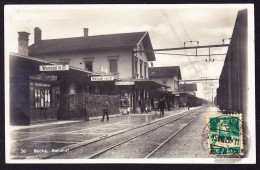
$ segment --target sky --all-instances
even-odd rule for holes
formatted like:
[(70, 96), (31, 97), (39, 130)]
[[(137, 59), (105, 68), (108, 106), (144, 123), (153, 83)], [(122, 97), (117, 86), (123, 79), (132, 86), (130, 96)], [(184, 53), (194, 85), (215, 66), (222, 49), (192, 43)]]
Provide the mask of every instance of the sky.
[[(183, 47), (185, 41), (199, 41), (199, 45), (210, 45), (223, 44), (222, 39), (231, 38), (238, 10), (246, 8), (240, 5), (213, 5), (105, 5), (24, 5), (19, 5), (5, 6), (5, 46), (8, 51), (17, 52), (18, 38), (17, 32), (22, 31), (30, 32), (29, 41), (29, 45), (33, 44), (34, 37), (32, 32), (36, 26), (42, 29), (42, 39), (49, 39), (78, 37), (83, 36), (83, 28), (89, 28), (89, 36), (108, 34), (133, 32), (148, 31), (154, 49), (174, 48)], [(208, 56), (191, 56), (155, 54), (156, 60), (153, 64), (154, 67), (173, 66), (180, 66), (181, 72), (182, 80), (190, 80), (206, 78), (219, 78), (223, 65), (225, 59), (225, 55), (210, 56), (215, 62), (206, 62), (205, 60), (209, 58)], [(209, 100), (216, 95), (216, 89), (218, 86), (218, 81), (208, 82), (204, 81), (203, 83), (197, 83), (198, 89), (196, 96)], [(195, 55), (195, 49), (191, 50), (165, 51), (159, 53), (182, 54)], [(210, 48), (210, 54), (226, 54), (228, 47)], [(198, 55), (209, 55), (209, 49), (198, 49)], [(185, 46), (194, 46), (196, 43), (187, 42)], [(227, 39), (224, 43), (230, 43)]]

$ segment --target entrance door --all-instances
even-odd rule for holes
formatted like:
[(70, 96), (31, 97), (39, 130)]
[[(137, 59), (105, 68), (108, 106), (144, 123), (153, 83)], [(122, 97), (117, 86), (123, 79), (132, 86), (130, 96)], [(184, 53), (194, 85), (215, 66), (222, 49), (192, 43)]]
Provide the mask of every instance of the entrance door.
[(51, 120), (56, 120), (57, 118), (57, 109), (56, 107), (58, 102), (57, 101), (56, 87), (51, 87), (51, 84), (46, 82), (30, 82), (30, 86), (31, 91), (30, 100), (31, 105), (30, 110), (31, 123), (44, 121)]

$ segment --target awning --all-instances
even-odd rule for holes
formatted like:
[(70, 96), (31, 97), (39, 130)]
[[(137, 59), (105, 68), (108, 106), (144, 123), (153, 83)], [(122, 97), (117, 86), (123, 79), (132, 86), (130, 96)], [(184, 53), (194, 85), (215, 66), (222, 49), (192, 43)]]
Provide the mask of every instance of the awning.
[(118, 85), (133, 85), (131, 86), (135, 85), (140, 87), (147, 88), (156, 89), (161, 87), (165, 88), (169, 88), (170, 87), (153, 80), (143, 79), (117, 79), (116, 81)]
[(173, 92), (169, 91), (168, 91), (164, 89), (159, 88), (157, 89), (153, 89), (152, 92), (157, 92), (165, 94), (170, 94), (175, 95), (171, 93)]
[(154, 80), (142, 79), (133, 79), (133, 81), (135, 81), (138, 86), (152, 88), (152, 89), (161, 88), (159, 87), (169, 88), (169, 86), (167, 86)]

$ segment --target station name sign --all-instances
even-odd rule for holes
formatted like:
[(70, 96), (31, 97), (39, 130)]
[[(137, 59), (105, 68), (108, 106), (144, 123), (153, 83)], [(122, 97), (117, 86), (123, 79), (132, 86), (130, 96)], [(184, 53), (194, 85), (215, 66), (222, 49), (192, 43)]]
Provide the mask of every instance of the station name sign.
[(64, 71), (69, 70), (69, 65), (40, 65), (40, 66), (39, 70), (42, 71)]
[(114, 85), (134, 85), (134, 81), (118, 81), (114, 83), (116, 84)]
[(91, 81), (113, 81), (114, 80), (114, 76), (93, 76), (95, 77), (91, 77)]

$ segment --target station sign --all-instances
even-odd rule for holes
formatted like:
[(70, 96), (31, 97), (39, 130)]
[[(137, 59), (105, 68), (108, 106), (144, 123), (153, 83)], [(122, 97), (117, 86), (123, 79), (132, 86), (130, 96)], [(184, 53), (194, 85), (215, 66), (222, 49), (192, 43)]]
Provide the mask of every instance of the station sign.
[(91, 81), (113, 81), (114, 80), (114, 76), (93, 76), (92, 78), (91, 76)]
[(65, 65), (59, 64), (61, 65), (40, 65), (39, 70), (42, 71), (64, 71), (69, 70), (69, 65)]
[(50, 87), (50, 84), (42, 83), (30, 82), (30, 86), (43, 87)]
[(114, 83), (116, 84), (114, 85), (134, 85), (134, 81), (118, 81)]

